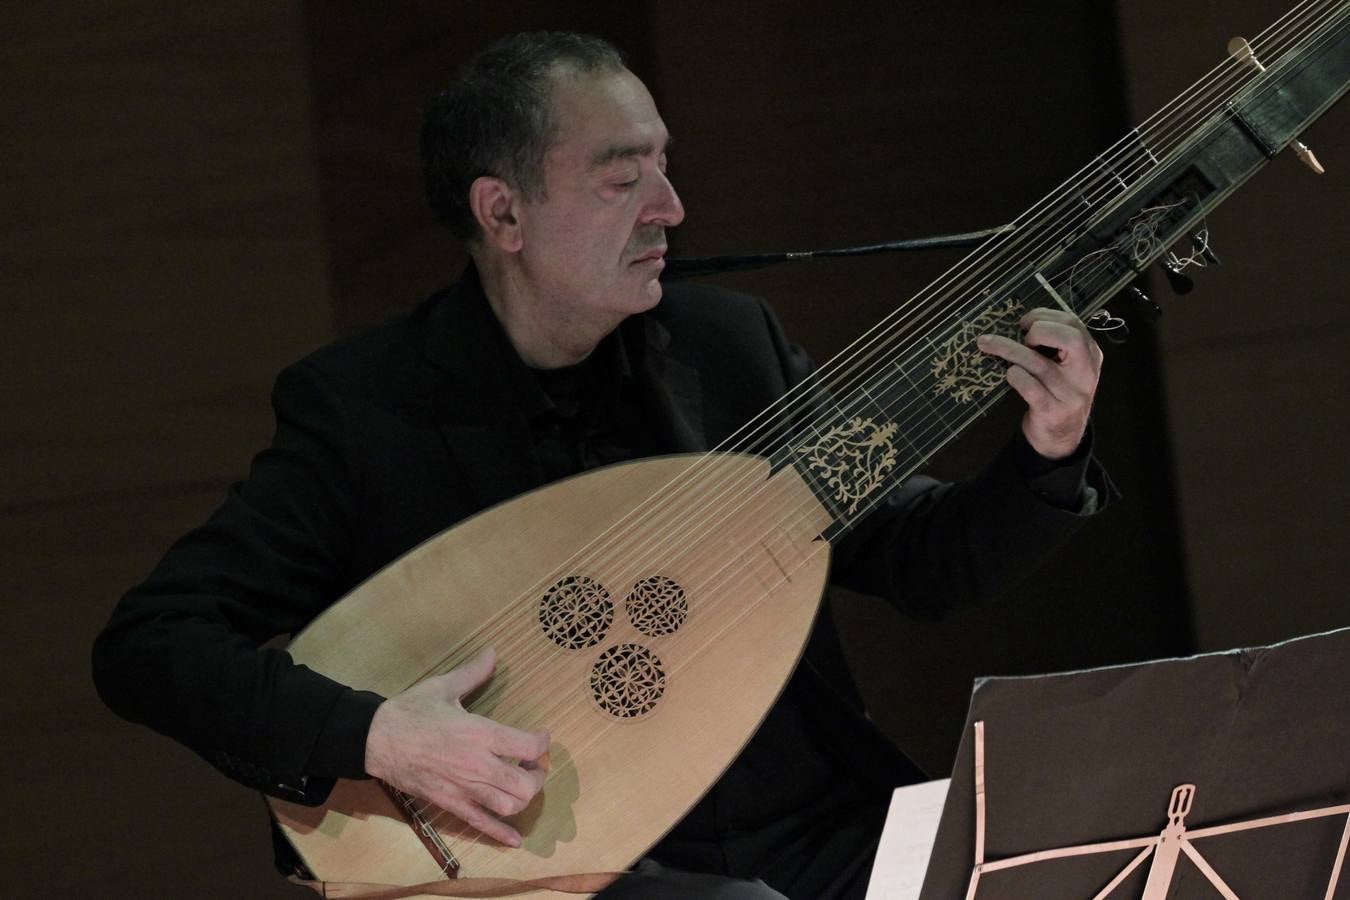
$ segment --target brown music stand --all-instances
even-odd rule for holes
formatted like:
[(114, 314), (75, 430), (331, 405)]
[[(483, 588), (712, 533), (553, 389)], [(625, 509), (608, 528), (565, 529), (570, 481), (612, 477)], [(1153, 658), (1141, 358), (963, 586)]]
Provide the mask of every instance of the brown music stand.
[(1350, 877), (1341, 877), (1350, 833), (1350, 628), (1261, 648), (1049, 676), (986, 679), (978, 683), (920, 900), (1137, 900), (1210, 900), (1219, 896), (1231, 900), (1350, 900)]

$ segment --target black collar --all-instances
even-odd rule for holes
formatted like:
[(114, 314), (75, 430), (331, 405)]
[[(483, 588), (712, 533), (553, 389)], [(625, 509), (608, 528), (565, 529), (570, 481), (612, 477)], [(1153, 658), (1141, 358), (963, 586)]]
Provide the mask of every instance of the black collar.
[[(494, 504), (542, 484), (543, 475), (532, 449), (527, 418), (543, 392), (514, 348), (486, 298), (476, 268), (470, 265), (456, 283), (440, 295), (428, 313), (424, 354), (428, 375), (426, 393), (451, 453), (483, 507)], [(706, 450), (702, 421), (702, 395), (698, 371), (670, 354), (672, 336), (654, 312), (627, 318), (607, 340), (619, 376), (634, 379), (639, 401), (652, 414), (652, 445), (666, 452)]]

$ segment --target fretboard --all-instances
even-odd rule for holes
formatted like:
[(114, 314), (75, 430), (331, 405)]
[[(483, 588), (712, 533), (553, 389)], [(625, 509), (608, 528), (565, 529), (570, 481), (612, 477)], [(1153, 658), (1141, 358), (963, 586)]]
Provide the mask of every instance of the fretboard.
[(1350, 3), (1311, 3), (1303, 30), (1268, 40), (1272, 56), (1261, 69), (1235, 58), (1153, 120), (1133, 132), (926, 289), (815, 374), (766, 417), (755, 449), (772, 457), (776, 466), (793, 465), (834, 518), (831, 540), (849, 528), (1007, 391), (1002, 362), (979, 351), (974, 339), (987, 332), (1021, 340), (1020, 319), (1032, 307), (1060, 308), (1091, 324), (1104, 325), (1103, 304), (1165, 254), (1204, 252), (1204, 216), (1264, 165), (1350, 87)]

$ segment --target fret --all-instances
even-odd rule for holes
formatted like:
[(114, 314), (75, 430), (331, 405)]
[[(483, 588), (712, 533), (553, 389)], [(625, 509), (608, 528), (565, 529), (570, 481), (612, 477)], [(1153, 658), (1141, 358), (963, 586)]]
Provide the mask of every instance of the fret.
[(1144, 140), (1137, 127), (1131, 130), (1124, 140), (1126, 145), (1124, 149), (1109, 151), (1096, 159), (1097, 167), (1105, 174), (1105, 180), (1120, 190), (1127, 191), (1145, 179), (1151, 171), (1159, 165), (1158, 158)]
[(960, 425), (954, 425), (943, 413), (942, 406), (935, 402), (933, 398), (940, 398), (937, 388), (937, 383), (931, 373), (931, 358), (917, 361), (921, 375), (922, 382), (916, 379), (913, 373), (907, 371), (901, 362), (896, 362), (896, 367), (910, 387), (915, 398), (921, 398), (927, 408), (933, 411), (944, 426), (950, 430), (957, 430)]
[(888, 418), (887, 412), (881, 403), (876, 400), (864, 385), (858, 389), (859, 392), (865, 400), (866, 404), (870, 404), (871, 410), (875, 415), (884, 418)]
[(1161, 162), (1136, 128), (1131, 131), (1123, 141), (1124, 147), (1109, 151), (1092, 162), (1099, 174), (1088, 187), (1077, 194), (1080, 204), (1091, 210), (1101, 213), (1113, 202), (1119, 199), (1128, 200), (1137, 186), (1148, 179)]
[[(874, 506), (891, 488), (1007, 392), (1003, 362), (977, 350), (975, 338), (986, 332), (1020, 340), (1019, 320), (1031, 306), (1057, 307), (1086, 320), (1115, 292), (1203, 224), (1203, 217), (1346, 90), (1350, 77), (1350, 17), (1338, 12), (1331, 38), (1298, 50), (1296, 63), (1280, 63), (1279, 92), (1244, 88), (1240, 96), (1206, 113), (1183, 141), (1136, 129), (1086, 169), (1085, 177), (1034, 207), (1012, 232), (971, 256), (997, 263), (987, 281), (940, 286), (918, 311), (928, 324), (912, 321), (890, 340), (906, 342), (890, 350), (879, 375), (870, 368), (877, 345), (870, 344), (865, 362), (871, 375), (863, 382), (840, 366), (839, 397), (803, 403), (797, 418), (811, 420), (784, 449), (781, 464), (792, 463), (834, 516), (840, 533)], [(1257, 86), (1276, 80), (1272, 69)]]
[(897, 425), (898, 432), (904, 436), (907, 444), (921, 457), (931, 445), (934, 433), (951, 430), (951, 426), (941, 408), (933, 402), (932, 389), (924, 390), (898, 363), (893, 367), (900, 377), (889, 390), (889, 419)]
[(824, 442), (822, 434), (814, 424), (809, 423), (804, 427), (808, 433), (799, 435), (781, 451), (771, 468), (775, 471), (785, 465), (791, 465), (812, 491), (816, 498), (838, 523), (846, 519), (843, 511), (834, 497), (825, 473), (813, 467), (810, 450)]

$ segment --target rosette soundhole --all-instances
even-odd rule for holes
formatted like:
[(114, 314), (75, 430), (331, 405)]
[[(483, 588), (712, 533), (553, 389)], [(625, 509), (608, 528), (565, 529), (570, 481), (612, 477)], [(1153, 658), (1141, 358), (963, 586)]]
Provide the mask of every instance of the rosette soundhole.
[(664, 692), (666, 676), (661, 660), (649, 649), (641, 645), (628, 643), (615, 645), (602, 653), (592, 668), (590, 683), (594, 698), (602, 709), (616, 718), (627, 719), (643, 716), (652, 710)]
[(664, 576), (652, 576), (637, 583), (625, 601), (626, 612), (634, 627), (644, 634), (651, 636), (668, 635), (678, 630), (687, 618), (689, 607), (684, 589), (676, 582)]
[(582, 649), (596, 645), (603, 639), (613, 621), (614, 605), (609, 593), (598, 582), (583, 576), (568, 576), (551, 587), (540, 600), (538, 609), (540, 624), (546, 636), (557, 645), (566, 649)]

